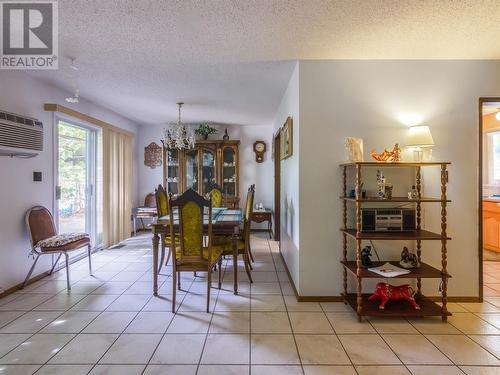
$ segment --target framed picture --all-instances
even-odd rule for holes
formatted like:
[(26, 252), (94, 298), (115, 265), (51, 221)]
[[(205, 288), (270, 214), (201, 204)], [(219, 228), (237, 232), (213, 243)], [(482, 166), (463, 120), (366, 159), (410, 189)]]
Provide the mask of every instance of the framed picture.
[(281, 152), (280, 159), (283, 160), (293, 155), (293, 122), (292, 117), (287, 117), (286, 121), (281, 129), (280, 136), (280, 150)]

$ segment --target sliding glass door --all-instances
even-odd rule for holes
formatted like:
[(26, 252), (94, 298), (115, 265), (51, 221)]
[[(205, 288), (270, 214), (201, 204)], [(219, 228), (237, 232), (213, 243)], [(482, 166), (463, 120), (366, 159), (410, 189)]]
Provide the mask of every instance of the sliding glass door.
[[(100, 156), (100, 130), (75, 123), (70, 121), (58, 119), (57, 124), (57, 135), (56, 139), (57, 145), (56, 166), (56, 206), (55, 215), (59, 233), (78, 232), (84, 232), (90, 234), (93, 247), (97, 247), (102, 240), (101, 230), (102, 224), (99, 213), (103, 209), (99, 209), (100, 195), (101, 190), (99, 185), (102, 160)], [(81, 252), (75, 252), (73, 256), (79, 256), (85, 250)]]

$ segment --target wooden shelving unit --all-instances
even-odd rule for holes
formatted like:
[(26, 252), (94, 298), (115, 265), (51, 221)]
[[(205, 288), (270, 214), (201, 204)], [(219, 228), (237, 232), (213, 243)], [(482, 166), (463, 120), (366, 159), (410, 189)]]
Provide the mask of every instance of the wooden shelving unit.
[[(340, 198), (343, 202), (343, 259), (341, 263), (344, 269), (343, 276), (344, 301), (351, 306), (356, 312), (360, 321), (365, 316), (415, 317), (420, 316), (441, 316), (444, 322), (450, 314), (447, 309), (447, 284), (450, 276), (447, 271), (447, 242), (452, 239), (447, 235), (447, 205), (450, 201), (446, 195), (447, 191), (448, 175), (447, 167), (450, 162), (407, 162), (391, 163), (369, 162), (355, 162), (340, 164), (343, 171), (343, 194)], [(377, 301), (368, 301), (369, 294), (363, 294), (362, 282), (363, 278), (386, 278), (361, 267), (361, 252), (363, 240), (394, 240), (405, 241), (412, 240), (416, 241), (417, 257), (422, 266), (407, 274), (395, 278), (417, 279), (417, 289), (415, 298), (421, 309), (416, 311), (406, 302), (391, 301), (386, 305), (386, 309), (380, 311)], [(356, 197), (361, 197), (362, 181), (362, 168), (415, 168), (415, 183), (418, 199), (410, 199), (403, 197), (394, 197), (389, 200), (369, 197), (365, 198), (347, 197), (347, 177), (349, 172), (355, 172), (355, 187)], [(361, 232), (361, 206), (367, 202), (373, 202), (387, 203), (394, 202), (415, 204), (416, 210), (416, 231), (398, 232)], [(441, 197), (421, 197), (421, 167), (440, 167), (441, 177)], [(421, 207), (422, 203), (439, 203), (441, 207), (441, 233), (436, 233), (424, 230), (422, 226)], [(441, 270), (422, 262), (421, 258), (422, 250), (422, 241), (441, 241)], [(422, 295), (422, 281), (426, 278), (441, 279), (441, 306)], [(347, 228), (347, 207), (348, 201), (355, 204), (356, 228)], [(347, 293), (347, 278), (348, 273), (355, 275), (357, 282), (357, 288), (356, 293)], [(356, 261), (348, 261), (348, 237), (356, 241)], [(387, 261), (374, 262), (375, 267)], [(398, 262), (389, 262), (396, 266)]]

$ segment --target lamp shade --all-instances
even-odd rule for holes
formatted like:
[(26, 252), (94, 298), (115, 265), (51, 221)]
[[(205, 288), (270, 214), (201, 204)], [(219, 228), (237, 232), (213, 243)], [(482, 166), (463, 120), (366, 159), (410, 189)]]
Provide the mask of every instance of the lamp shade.
[(406, 146), (411, 147), (429, 147), (434, 146), (434, 142), (430, 130), (428, 126), (414, 126), (409, 128), (409, 134), (407, 139)]

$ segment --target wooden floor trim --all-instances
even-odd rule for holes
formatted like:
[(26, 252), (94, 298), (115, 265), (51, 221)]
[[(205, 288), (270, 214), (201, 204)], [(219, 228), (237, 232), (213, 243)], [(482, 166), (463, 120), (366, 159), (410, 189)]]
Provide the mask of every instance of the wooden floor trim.
[[(287, 274), (290, 283), (294, 292), (296, 298), (298, 302), (344, 302), (342, 295), (334, 296), (301, 296), (298, 292), (295, 285), (288, 268), (282, 253), (279, 251), (280, 256), (283, 262), (285, 270)], [(482, 302), (481, 298), (478, 296), (448, 296), (447, 300), (448, 302), (477, 303)], [(427, 298), (435, 302), (441, 302), (441, 296), (427, 296)]]

